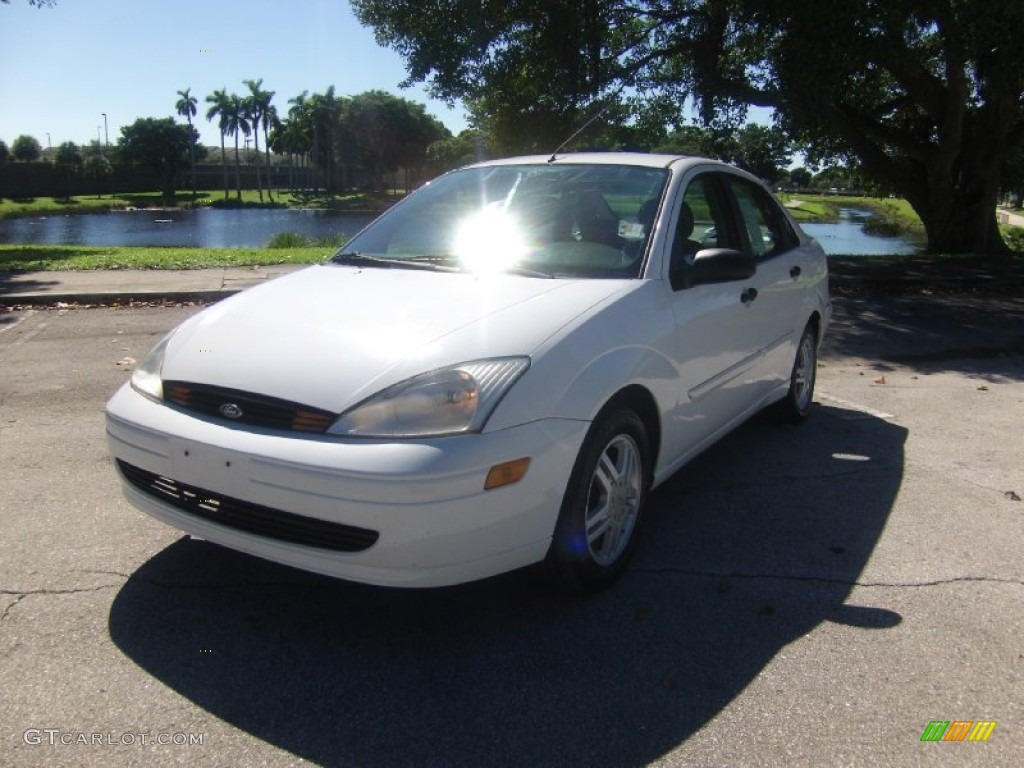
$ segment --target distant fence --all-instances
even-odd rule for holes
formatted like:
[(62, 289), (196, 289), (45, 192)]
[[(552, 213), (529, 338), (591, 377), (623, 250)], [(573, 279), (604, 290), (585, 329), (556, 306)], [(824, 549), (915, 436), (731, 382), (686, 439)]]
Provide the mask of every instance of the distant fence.
[(53, 164), (47, 162), (17, 163), (10, 162), (0, 166), (0, 197), (15, 198), (49, 197), (70, 195), (88, 195), (100, 192), (107, 194), (114, 190), (125, 193), (155, 191), (159, 190), (159, 177), (149, 169), (117, 166), (111, 175), (101, 180), (90, 179), (81, 174), (77, 174), (66, 180), (59, 177)]
[[(144, 167), (114, 166), (113, 173), (101, 179), (93, 179), (80, 172), (68, 179), (62, 179), (51, 162), (8, 162), (0, 166), (0, 198), (62, 197), (66, 195), (85, 195), (154, 192), (160, 191), (160, 180), (158, 174)], [(196, 189), (223, 196), (224, 176), (222, 165), (200, 164), (196, 166)], [(307, 187), (312, 181), (309, 169), (294, 167), (289, 178), (289, 166), (273, 165), (271, 169), (270, 180), (273, 189), (286, 189), (291, 181), (300, 187)], [(251, 166), (242, 166), (240, 176), (242, 189), (257, 189), (256, 170)], [(175, 186), (179, 190), (191, 189), (189, 170), (185, 168), (178, 173)], [(233, 194), (236, 187), (236, 171), (234, 165), (228, 164), (228, 188)], [(264, 190), (268, 185), (267, 171), (264, 166), (259, 172)]]

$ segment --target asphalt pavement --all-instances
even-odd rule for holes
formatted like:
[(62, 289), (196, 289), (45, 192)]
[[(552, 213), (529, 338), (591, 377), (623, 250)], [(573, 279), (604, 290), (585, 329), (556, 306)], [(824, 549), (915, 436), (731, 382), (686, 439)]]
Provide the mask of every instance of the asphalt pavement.
[[(103, 404), (162, 333), (219, 296), (270, 278), (273, 268), (172, 273), (34, 273), (0, 278), (0, 575), (0, 764), (14, 766), (69, 765), (607, 766), (1017, 766), (1024, 751), (1024, 569), (1024, 443), (1019, 436), (1024, 404), (1024, 301), (1007, 280), (985, 290), (957, 275), (923, 281), (908, 270), (887, 280), (836, 276), (835, 318), (821, 353), (815, 410), (799, 429), (755, 417), (657, 489), (637, 555), (621, 582), (600, 595), (582, 599), (552, 592), (533, 570), (439, 591), (373, 589), (296, 571), (190, 539), (134, 510), (121, 497), (103, 437)], [(920, 738), (931, 721), (995, 721), (986, 743), (924, 743)]]

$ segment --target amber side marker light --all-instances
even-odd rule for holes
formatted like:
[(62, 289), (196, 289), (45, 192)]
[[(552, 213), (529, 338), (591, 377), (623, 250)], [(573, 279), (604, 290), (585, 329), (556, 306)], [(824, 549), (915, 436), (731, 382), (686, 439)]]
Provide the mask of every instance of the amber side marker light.
[(526, 473), (531, 461), (527, 456), (518, 459), (495, 465), (490, 468), (484, 484), (484, 490), (490, 490), (518, 482)]

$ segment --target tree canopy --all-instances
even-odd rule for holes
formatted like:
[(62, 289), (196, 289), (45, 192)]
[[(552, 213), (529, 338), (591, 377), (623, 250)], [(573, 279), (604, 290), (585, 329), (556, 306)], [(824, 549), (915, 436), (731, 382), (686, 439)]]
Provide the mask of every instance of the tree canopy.
[[(121, 128), (121, 136), (118, 141), (122, 158), (126, 161), (148, 166), (159, 173), (162, 191), (166, 197), (173, 197), (175, 176), (178, 169), (187, 162), (190, 148), (197, 143), (199, 135), (191, 126), (176, 124), (172, 118), (139, 118), (132, 124)], [(205, 152), (205, 148), (199, 146), (200, 153)]]
[(613, 101), (631, 105), (634, 120), (654, 119), (678, 125), (685, 121), (684, 105), (694, 103), (705, 126), (739, 125), (751, 105), (772, 108), (785, 131), (808, 151), (811, 161), (852, 160), (875, 179), (905, 196), (924, 222), (931, 251), (1004, 251), (995, 220), (995, 205), (1006, 164), (1024, 144), (1024, 47), (1015, 38), (1024, 27), (1024, 3), (1013, 0), (817, 0), (811, 4), (786, 0), (475, 0), (445, 0), (424, 5), (415, 0), (351, 0), (358, 18), (406, 59), (410, 82), (427, 81), (437, 97), (466, 100), (476, 120), (530, 130), (542, 146), (566, 135), (594, 102)]
[(314, 164), (326, 172), (326, 187), (331, 191), (348, 188), (358, 178), (360, 186), (367, 185), (379, 190), (383, 188), (388, 174), (394, 174), (398, 169), (422, 167), (428, 160), (427, 150), (434, 142), (450, 138), (450, 132), (435, 118), (427, 114), (423, 105), (379, 90), (369, 91), (349, 97), (337, 96), (333, 85), (321, 94), (304, 92), (291, 100), (287, 118), (279, 121), (269, 139), (278, 150), (309, 157)]
[(14, 141), (11, 148), (11, 152), (16, 160), (24, 162), (31, 162), (39, 159), (42, 151), (39, 142), (34, 137), (27, 135), (19, 135)]

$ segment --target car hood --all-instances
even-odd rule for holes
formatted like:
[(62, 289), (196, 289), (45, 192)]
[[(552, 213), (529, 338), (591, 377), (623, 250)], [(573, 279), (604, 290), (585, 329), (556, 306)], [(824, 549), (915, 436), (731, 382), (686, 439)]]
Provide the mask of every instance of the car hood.
[(386, 387), (426, 371), (476, 359), (530, 354), (547, 338), (595, 306), (626, 290), (637, 281), (544, 279), (507, 275), (479, 275), (414, 270), (318, 265), (277, 279), (217, 304), (181, 325), (169, 343), (161, 374), (163, 379), (216, 385), (281, 398), (338, 413)]

